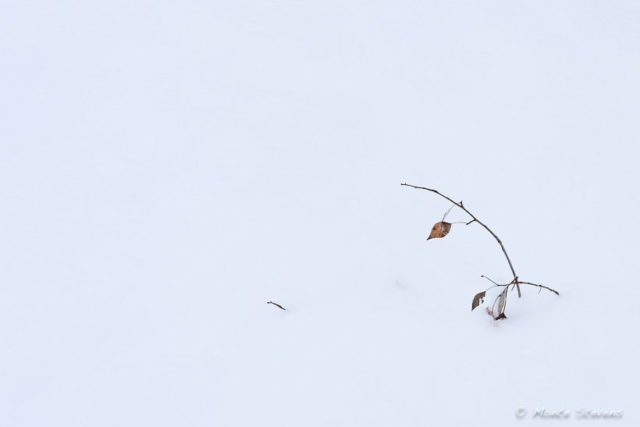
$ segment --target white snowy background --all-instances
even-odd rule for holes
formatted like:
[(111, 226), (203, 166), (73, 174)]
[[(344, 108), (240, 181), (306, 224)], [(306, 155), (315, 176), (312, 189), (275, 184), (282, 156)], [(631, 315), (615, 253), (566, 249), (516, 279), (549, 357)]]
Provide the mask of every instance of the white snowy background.
[[(0, 426), (297, 426), (395, 426), (640, 425), (640, 368), (638, 271), (640, 151), (640, 3), (633, 1), (154, 1), (0, 1)], [(404, 182), (434, 187), (461, 201), (502, 238), (521, 278), (555, 287), (560, 297), (525, 286), (522, 299), (509, 298), (506, 321), (494, 323), (483, 308), (470, 312), (472, 295), (488, 286), (481, 273), (505, 282), (512, 278), (497, 243), (479, 225), (456, 225), (445, 239), (425, 241), (428, 231), (450, 206), (434, 194), (399, 186)], [(534, 409), (624, 411), (622, 420), (533, 420)], [(522, 421), (514, 415), (519, 406), (529, 411)], [(467, 220), (461, 211), (453, 210), (450, 220)], [(265, 303), (271, 299), (287, 307), (286, 312)]]

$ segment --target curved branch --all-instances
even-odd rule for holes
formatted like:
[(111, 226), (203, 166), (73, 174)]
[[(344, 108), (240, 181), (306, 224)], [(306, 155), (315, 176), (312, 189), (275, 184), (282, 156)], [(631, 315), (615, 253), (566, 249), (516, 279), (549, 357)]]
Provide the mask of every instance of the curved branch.
[(473, 223), (471, 222), (476, 222), (486, 229), (489, 233), (493, 236), (500, 246), (507, 260), (510, 269), (512, 273), (514, 278), (514, 282), (517, 288), (518, 293), (518, 297), (521, 297), (521, 290), (519, 284), (518, 277), (513, 266), (511, 261), (503, 244), (499, 237), (485, 224), (481, 221), (467, 209), (464, 206), (462, 201), (456, 203), (454, 200), (447, 196), (434, 189), (429, 188), (425, 187), (417, 186), (405, 183), (401, 183), (402, 186), (406, 186), (417, 189), (420, 189), (432, 192), (444, 198), (452, 203), (467, 213), (472, 219), (472, 220), (467, 223), (467, 225)]

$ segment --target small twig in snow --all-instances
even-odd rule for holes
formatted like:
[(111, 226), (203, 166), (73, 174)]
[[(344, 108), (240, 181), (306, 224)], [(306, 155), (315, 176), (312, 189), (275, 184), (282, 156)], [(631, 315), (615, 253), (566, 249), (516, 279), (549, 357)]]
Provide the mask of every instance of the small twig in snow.
[(272, 301), (268, 301), (267, 304), (271, 304), (281, 309), (282, 310), (286, 311), (286, 308), (285, 308), (281, 305)]

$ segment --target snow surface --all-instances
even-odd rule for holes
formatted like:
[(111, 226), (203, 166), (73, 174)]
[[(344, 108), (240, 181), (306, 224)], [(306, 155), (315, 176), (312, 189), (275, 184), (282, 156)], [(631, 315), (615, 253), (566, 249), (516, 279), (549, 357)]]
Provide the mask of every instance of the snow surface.
[[(0, 1), (0, 426), (395, 426), (640, 425), (638, 241), (640, 132), (640, 3), (632, 1), (233, 1)], [(483, 308), (470, 312), (472, 296), (488, 286), (481, 273), (503, 282), (512, 279), (499, 246), (480, 226), (455, 224), (446, 239), (424, 240), (450, 204), (434, 195), (398, 185), (403, 182), (434, 187), (463, 202), (502, 237), (521, 278), (558, 288), (560, 297), (525, 286), (523, 299), (509, 298), (506, 321), (494, 323)], [(625, 412), (621, 420), (576, 420), (580, 408)], [(573, 412), (567, 421), (532, 418), (536, 409)], [(287, 307), (286, 312), (265, 303), (271, 299)], [(520, 406), (528, 412), (522, 421), (514, 416)], [(455, 209), (450, 220), (468, 219)]]

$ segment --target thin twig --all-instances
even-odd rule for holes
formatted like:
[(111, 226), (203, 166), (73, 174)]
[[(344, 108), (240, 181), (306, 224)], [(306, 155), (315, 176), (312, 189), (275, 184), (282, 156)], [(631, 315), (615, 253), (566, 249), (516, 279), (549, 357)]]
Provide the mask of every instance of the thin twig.
[(518, 281), (518, 283), (537, 287), (541, 289), (545, 289), (550, 291), (556, 294), (556, 295), (560, 295), (558, 291), (544, 285), (533, 283), (525, 281)]
[(493, 283), (494, 285), (499, 286), (505, 286), (507, 285), (499, 284), (487, 276), (483, 275), (481, 275), (481, 277), (486, 279)]
[[(489, 232), (499, 244), (507, 260), (510, 269), (513, 275), (513, 279), (508, 283), (501, 284), (486, 276), (482, 275), (481, 277), (485, 278), (494, 285), (485, 290), (484, 293), (493, 288), (500, 287), (504, 288), (496, 297), (490, 309), (487, 306), (487, 310), (495, 320), (498, 320), (506, 318), (505, 312), (506, 308), (509, 289), (511, 286), (511, 290), (517, 289), (519, 298), (521, 294), (520, 284), (538, 287), (539, 291), (545, 289), (558, 295), (560, 295), (558, 291), (544, 285), (520, 280), (516, 273), (512, 263), (501, 240), (487, 225), (482, 222), (465, 207), (462, 201), (458, 202), (434, 189), (403, 183), (401, 185), (432, 192), (442, 197), (461, 209), (469, 215), (472, 219), (466, 223), (467, 226), (475, 221)], [(451, 207), (443, 217), (443, 221), (451, 209)]]
[[(522, 284), (533, 286), (539, 288), (539, 290), (546, 289), (556, 294), (556, 295), (560, 295), (558, 291), (552, 288), (548, 287), (544, 285), (533, 283), (531, 282), (518, 280), (517, 283)], [(492, 279), (487, 276), (483, 275), (480, 276), (488, 280), (495, 285), (487, 289), (488, 290), (495, 287), (507, 287), (513, 285), (515, 286), (515, 282), (513, 281), (509, 283), (504, 284), (500, 284), (496, 282)]]
[(282, 310), (286, 311), (286, 308), (285, 308), (281, 305), (272, 301), (268, 301), (267, 304), (271, 304), (281, 309)]
[(425, 187), (417, 186), (405, 183), (401, 183), (402, 186), (406, 186), (417, 189), (420, 189), (432, 192), (444, 198), (460, 208), (468, 214), (472, 219), (468, 224), (469, 224), (475, 221), (487, 230), (495, 239), (499, 244), (508, 262), (509, 266), (514, 278), (514, 282), (517, 288), (518, 296), (521, 297), (521, 292), (518, 279), (512, 263), (502, 242), (498, 236), (485, 224), (481, 221), (467, 209), (464, 206), (462, 201), (456, 203), (454, 200), (447, 196), (434, 189), (429, 188)]

